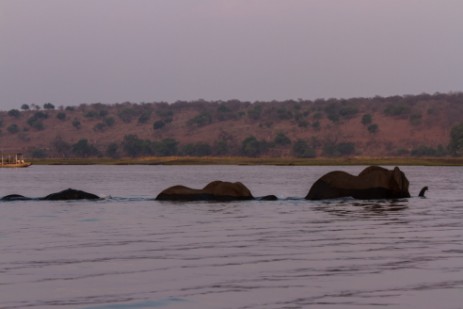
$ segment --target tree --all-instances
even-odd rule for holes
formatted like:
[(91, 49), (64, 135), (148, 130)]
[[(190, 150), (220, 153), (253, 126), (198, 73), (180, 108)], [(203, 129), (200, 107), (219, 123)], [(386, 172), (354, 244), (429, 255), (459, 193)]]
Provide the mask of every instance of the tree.
[(137, 135), (130, 134), (125, 136), (122, 143), (122, 146), (124, 150), (129, 156), (134, 157), (140, 156), (144, 154), (146, 151), (146, 144), (143, 140), (139, 139)]
[(20, 111), (16, 109), (11, 109), (13, 110), (8, 111), (8, 115), (15, 118), (19, 118), (21, 115)]
[(51, 103), (45, 103), (43, 106), (44, 109), (49, 110), (54, 110), (55, 108), (55, 106)]
[(77, 129), (80, 129), (81, 127), (81, 123), (78, 119), (74, 119), (72, 123), (73, 127)]
[(118, 148), (119, 148), (117, 143), (111, 143), (107, 146), (106, 151), (106, 155), (112, 158), (117, 158), (119, 156), (118, 152)]
[(46, 150), (38, 148), (36, 148), (32, 150), (31, 155), (34, 158), (46, 158), (48, 156), (48, 152), (47, 154)]
[(364, 114), (362, 117), (361, 121), (364, 126), (367, 126), (371, 124), (372, 122), (372, 115), (370, 114)]
[(25, 111), (29, 110), (30, 108), (28, 104), (22, 104), (21, 109)]
[(323, 147), (323, 151), (324, 155), (336, 157), (337, 156), (346, 156), (353, 155), (355, 152), (355, 144), (348, 142), (339, 143), (327, 142)]
[(165, 122), (162, 120), (157, 120), (159, 121), (155, 121), (153, 124), (153, 130), (157, 130), (161, 129), (165, 126)]
[(66, 114), (63, 112), (59, 112), (56, 117), (58, 119), (62, 121), (66, 120)]
[(302, 158), (312, 158), (316, 156), (315, 150), (308, 145), (307, 142), (301, 139), (298, 139), (293, 145), (292, 151), (294, 156)]
[(453, 127), (450, 134), (450, 142), (448, 146), (449, 151), (452, 155), (456, 156), (460, 156), (463, 155), (463, 122), (458, 125)]
[(202, 112), (188, 121), (188, 125), (199, 127), (205, 126), (211, 123), (212, 121), (212, 116), (207, 112)]
[(70, 144), (66, 142), (59, 136), (57, 136), (52, 143), (52, 147), (54, 148), (55, 152), (59, 154), (60, 156), (67, 157), (70, 153), (71, 148)]
[(132, 118), (136, 117), (138, 113), (134, 108), (125, 108), (119, 112), (118, 115), (121, 120), (126, 123), (130, 123), (132, 120)]
[(182, 154), (190, 156), (207, 156), (211, 154), (212, 152), (210, 145), (206, 143), (202, 142), (198, 142), (198, 143), (187, 144), (182, 147)]
[(260, 155), (262, 151), (261, 141), (260, 143), (254, 136), (249, 136), (242, 142), (241, 151), (243, 155), (252, 157), (256, 157)]
[(374, 134), (377, 133), (378, 129), (378, 125), (376, 124), (370, 124), (368, 127), (369, 134), (370, 133)]
[(157, 155), (164, 156), (172, 156), (177, 154), (178, 150), (178, 143), (175, 139), (169, 138), (165, 138), (167, 139), (164, 139), (160, 142), (156, 144), (155, 151)]
[(278, 132), (274, 139), (274, 141), (275, 145), (280, 146), (286, 146), (291, 144), (291, 140), (282, 132)]
[(71, 149), (72, 149), (73, 154), (74, 154), (80, 157), (86, 157), (95, 156), (99, 153), (96, 147), (89, 143), (87, 139), (80, 139), (79, 141), (72, 145)]
[(144, 124), (148, 122), (151, 116), (151, 111), (145, 111), (139, 116), (138, 121), (138, 123)]
[(7, 130), (12, 134), (15, 134), (19, 132), (19, 128), (17, 124), (13, 124), (9, 126), (8, 126)]

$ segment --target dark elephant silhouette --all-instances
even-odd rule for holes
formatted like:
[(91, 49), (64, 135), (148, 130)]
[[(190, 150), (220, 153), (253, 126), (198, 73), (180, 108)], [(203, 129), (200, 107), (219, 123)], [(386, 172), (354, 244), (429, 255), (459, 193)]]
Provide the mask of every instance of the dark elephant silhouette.
[[(180, 185), (173, 186), (166, 189), (159, 193), (155, 200), (184, 201), (196, 201), (200, 200), (209, 201), (222, 201), (245, 200), (252, 200), (256, 199), (245, 185), (240, 182), (213, 181), (208, 184), (202, 189), (195, 189)], [(272, 195), (257, 198), (257, 199), (266, 200), (277, 200), (276, 196)]]
[(391, 170), (377, 166), (371, 166), (366, 168), (357, 176), (352, 175), (343, 171), (335, 171), (327, 173), (316, 181), (310, 189), (305, 199), (313, 200), (330, 199), (344, 197), (351, 197), (357, 199), (385, 199), (406, 198), (410, 197), (409, 190), (409, 182), (404, 173), (397, 167)]
[[(90, 200), (94, 200), (101, 199), (97, 195), (83, 191), (70, 188), (59, 192), (53, 193), (41, 198), (36, 199), (39, 200), (81, 200), (85, 199)], [(5, 196), (0, 200), (7, 201), (31, 200), (34, 199), (17, 194), (13, 194)]]

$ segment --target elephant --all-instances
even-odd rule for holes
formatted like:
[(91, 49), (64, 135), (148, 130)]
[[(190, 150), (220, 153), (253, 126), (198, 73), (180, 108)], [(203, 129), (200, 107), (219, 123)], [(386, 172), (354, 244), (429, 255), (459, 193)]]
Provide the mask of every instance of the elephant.
[(404, 173), (397, 167), (391, 170), (377, 166), (370, 166), (366, 168), (357, 176), (352, 175), (343, 171), (335, 171), (327, 173), (316, 181), (310, 189), (305, 199), (314, 200), (330, 199), (344, 197), (351, 197), (357, 199), (387, 199), (406, 198), (410, 197), (409, 190), (409, 182)]
[(91, 200), (101, 199), (97, 195), (83, 191), (69, 188), (65, 190), (58, 192), (50, 194), (40, 199), (45, 200), (80, 200), (84, 199)]
[[(83, 191), (79, 190), (71, 189), (71, 188), (62, 191), (50, 194), (44, 197), (39, 198), (36, 200), (81, 200), (83, 199), (92, 200), (101, 199), (97, 195)], [(5, 196), (0, 200), (7, 201), (31, 200), (34, 199), (17, 194), (13, 194)]]
[[(218, 181), (213, 181), (208, 184), (202, 189), (195, 189), (180, 185), (170, 187), (162, 191), (156, 198), (156, 200), (167, 201), (165, 200), (174, 201), (197, 201), (201, 200), (208, 201), (222, 201), (245, 200), (254, 200), (255, 198), (247, 187), (240, 182), (226, 182), (216, 180)], [(256, 199), (263, 200), (277, 200), (276, 196), (270, 195)]]
[(14, 201), (27, 200), (31, 200), (31, 198), (26, 197), (22, 195), (16, 194), (9, 194), (11, 195), (7, 195), (1, 198), (1, 200), (6, 201)]

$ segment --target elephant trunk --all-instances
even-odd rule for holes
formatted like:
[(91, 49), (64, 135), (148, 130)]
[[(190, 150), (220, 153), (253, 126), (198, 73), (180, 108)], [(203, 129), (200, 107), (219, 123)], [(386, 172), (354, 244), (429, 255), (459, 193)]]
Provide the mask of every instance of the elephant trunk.
[(422, 188), (419, 193), (419, 197), (425, 197), (425, 193), (428, 189), (428, 187), (426, 186)]

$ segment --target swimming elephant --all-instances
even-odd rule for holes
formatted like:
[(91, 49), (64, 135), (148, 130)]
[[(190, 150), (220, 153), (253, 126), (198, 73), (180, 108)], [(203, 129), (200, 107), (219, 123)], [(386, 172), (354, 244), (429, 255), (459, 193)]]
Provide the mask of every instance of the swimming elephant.
[[(80, 200), (85, 199), (92, 200), (101, 199), (97, 195), (83, 191), (79, 190), (71, 189), (67, 189), (62, 191), (50, 194), (44, 197), (36, 199), (39, 200)], [(17, 194), (11, 194), (3, 197), (1, 200), (6, 201), (35, 200), (34, 199)]]
[(392, 171), (378, 166), (370, 166), (365, 169), (357, 176), (341, 171), (334, 171), (326, 174), (317, 180), (310, 189), (305, 199), (313, 200), (330, 199), (344, 197), (352, 197), (358, 199), (383, 199), (406, 198), (410, 197), (409, 190), (409, 182), (403, 172), (396, 166)]
[[(203, 189), (195, 189), (180, 185), (170, 187), (162, 191), (156, 198), (156, 200), (185, 201), (211, 200), (216, 201), (248, 200), (252, 200), (255, 199), (248, 188), (240, 182), (235, 182), (213, 181), (205, 186)], [(261, 200), (277, 200), (276, 196), (271, 195), (257, 198)]]
[(85, 199), (92, 200), (101, 199), (97, 195), (83, 191), (79, 190), (71, 189), (71, 188), (59, 192), (50, 194), (40, 199), (45, 200), (80, 200)]
[(6, 201), (17, 201), (26, 200), (30, 200), (32, 199), (18, 194), (9, 194), (11, 195), (7, 195), (1, 198), (1, 200)]

